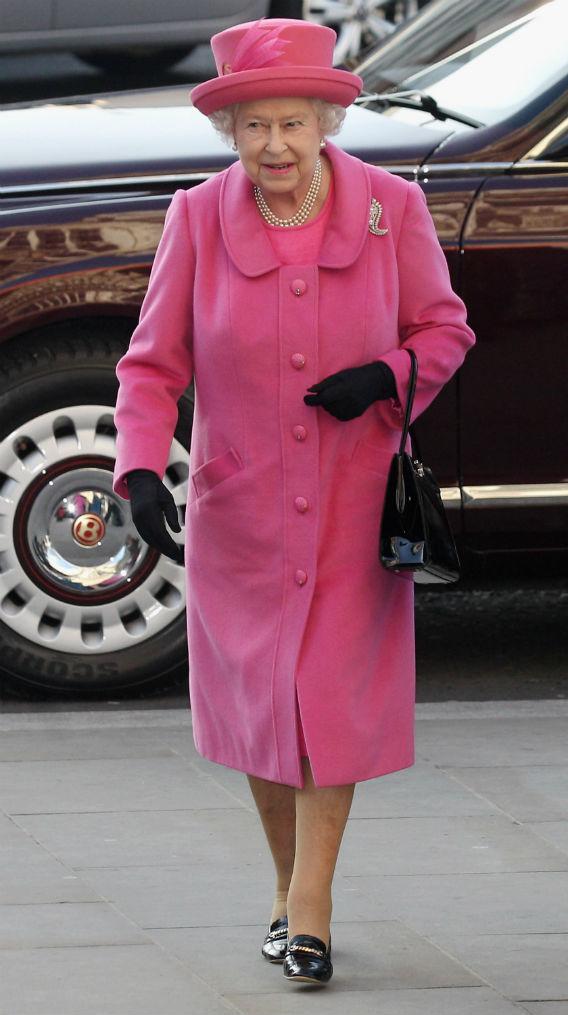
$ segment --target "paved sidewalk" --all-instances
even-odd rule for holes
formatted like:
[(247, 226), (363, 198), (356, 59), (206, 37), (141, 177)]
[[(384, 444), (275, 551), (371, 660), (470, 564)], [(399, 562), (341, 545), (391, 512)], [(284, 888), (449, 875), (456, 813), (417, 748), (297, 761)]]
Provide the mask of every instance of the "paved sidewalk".
[(314, 989), (284, 982), (281, 966), (268, 964), (259, 953), (272, 905), (273, 865), (245, 775), (202, 759), (194, 749), (189, 710), (91, 711), (0, 715), (0, 1015), (284, 1015), (307, 1012), (362, 1015), (568, 1015), (568, 700), (423, 704), (417, 706), (417, 762), (414, 768), (357, 785), (334, 880), (332, 924), (334, 975), (328, 986)]

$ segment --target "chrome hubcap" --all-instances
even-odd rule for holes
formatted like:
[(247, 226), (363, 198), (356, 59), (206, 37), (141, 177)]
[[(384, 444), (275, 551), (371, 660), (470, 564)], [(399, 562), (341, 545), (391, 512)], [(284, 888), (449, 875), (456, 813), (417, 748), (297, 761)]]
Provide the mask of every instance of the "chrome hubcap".
[(159, 555), (142, 542), (132, 522), (129, 507), (112, 489), (113, 460), (100, 456), (93, 460), (80, 455), (42, 469), (21, 498), (15, 511), (13, 533), (16, 553), (22, 565), (34, 582), (67, 602), (88, 602), (92, 605), (128, 594), (135, 580), (138, 585), (148, 569), (141, 566), (151, 557), (152, 566)]
[[(116, 434), (113, 426), (113, 407), (81, 405), (55, 410), (24, 423), (0, 442), (0, 619), (28, 640), (68, 654), (118, 651), (150, 638), (174, 621), (185, 607), (183, 568), (144, 544), (132, 522), (129, 503), (116, 495), (112, 488)], [(179, 508), (185, 507), (187, 482), (187, 451), (174, 440), (165, 480)]]

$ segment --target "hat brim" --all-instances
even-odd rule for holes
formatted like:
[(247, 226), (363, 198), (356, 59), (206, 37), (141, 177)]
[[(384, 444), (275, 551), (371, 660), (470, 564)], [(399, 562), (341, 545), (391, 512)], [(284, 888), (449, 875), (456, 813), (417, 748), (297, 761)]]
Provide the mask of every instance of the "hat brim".
[(238, 102), (246, 102), (264, 98), (295, 96), (322, 99), (347, 107), (358, 97), (364, 82), (357, 74), (335, 68), (307, 67), (293, 67), (268, 67), (233, 73), (203, 82), (194, 87), (189, 94), (192, 103), (200, 112), (207, 115), (225, 106)]

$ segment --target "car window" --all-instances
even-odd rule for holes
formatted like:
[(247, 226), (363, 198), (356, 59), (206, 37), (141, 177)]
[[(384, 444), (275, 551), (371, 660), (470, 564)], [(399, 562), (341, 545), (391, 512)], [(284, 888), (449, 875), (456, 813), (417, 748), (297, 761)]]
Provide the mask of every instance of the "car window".
[(381, 43), (370, 46), (352, 66), (346, 66), (362, 77), (366, 91), (375, 92), (398, 87), (401, 81), (474, 44), (539, 8), (549, 0), (430, 0), (421, 11), (403, 23)]
[[(542, 7), (476, 43), (418, 73), (406, 77), (397, 86), (397, 90), (419, 89), (433, 96), (439, 106), (453, 109), (489, 125), (511, 115), (568, 73), (568, 48), (567, 44), (568, 10), (566, 0), (552, 0)], [(417, 116), (424, 120), (424, 113), (392, 107), (384, 114), (396, 119), (416, 121)]]

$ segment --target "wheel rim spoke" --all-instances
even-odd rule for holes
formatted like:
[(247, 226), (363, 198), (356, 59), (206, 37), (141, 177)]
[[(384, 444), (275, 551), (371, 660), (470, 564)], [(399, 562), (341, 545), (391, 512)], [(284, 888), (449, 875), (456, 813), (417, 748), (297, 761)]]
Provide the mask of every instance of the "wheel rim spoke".
[[(334, 54), (334, 64), (341, 64), (350, 58), (357, 57), (361, 51), (364, 40), (366, 44), (385, 39), (398, 27), (384, 16), (385, 0), (304, 0), (304, 18), (319, 24), (333, 26), (338, 34)], [(417, 8), (416, 0), (410, 0), (405, 7), (403, 20), (411, 16)]]
[[(62, 653), (89, 655), (123, 650), (156, 635), (182, 614), (185, 606), (185, 569), (166, 557), (149, 550), (133, 528), (129, 504), (112, 491), (115, 444), (112, 406), (80, 406), (61, 408), (30, 420), (0, 442), (0, 620), (26, 640)], [(173, 480), (164, 479), (180, 509), (187, 503), (187, 451), (174, 440), (167, 469)], [(182, 532), (175, 541), (183, 543)]]

